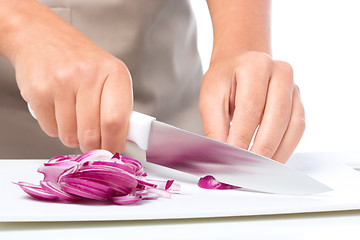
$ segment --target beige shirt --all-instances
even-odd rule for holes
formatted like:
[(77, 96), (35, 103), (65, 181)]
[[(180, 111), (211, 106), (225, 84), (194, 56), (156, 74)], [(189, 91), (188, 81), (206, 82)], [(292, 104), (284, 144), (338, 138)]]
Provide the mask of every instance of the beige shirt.
[[(157, 119), (194, 132), (201, 133), (201, 122), (197, 107), (202, 75), (202, 69), (196, 43), (196, 24), (188, 1), (170, 0), (93, 0), (89, 1), (79, 0), (40, 0), (68, 22), (87, 36), (94, 42), (115, 56), (123, 60), (128, 67), (132, 76), (134, 91), (134, 110), (155, 116)], [(57, 138), (51, 138), (42, 132), (36, 121), (29, 114), (25, 103), (22, 99), (17, 88), (14, 73), (10, 64), (4, 59), (0, 59), (0, 158), (47, 158), (57, 155), (79, 153), (79, 149), (70, 149), (62, 145)], [(132, 156), (137, 149), (130, 145), (125, 154)]]

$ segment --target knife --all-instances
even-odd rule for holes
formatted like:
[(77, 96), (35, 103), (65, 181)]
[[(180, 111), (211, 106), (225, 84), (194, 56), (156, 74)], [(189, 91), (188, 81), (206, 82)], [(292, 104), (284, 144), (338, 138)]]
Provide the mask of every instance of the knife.
[[(146, 161), (184, 172), (192, 174), (200, 178), (206, 175), (213, 175), (218, 181), (256, 191), (270, 193), (290, 195), (304, 195), (320, 193), (332, 190), (332, 189), (310, 177), (296, 170), (273, 160), (240, 148), (169, 125), (156, 120), (154, 117), (134, 111), (131, 114), (127, 139), (135, 143), (142, 149), (146, 151)], [(29, 104), (28, 103), (29, 110), (33, 117), (36, 118)]]

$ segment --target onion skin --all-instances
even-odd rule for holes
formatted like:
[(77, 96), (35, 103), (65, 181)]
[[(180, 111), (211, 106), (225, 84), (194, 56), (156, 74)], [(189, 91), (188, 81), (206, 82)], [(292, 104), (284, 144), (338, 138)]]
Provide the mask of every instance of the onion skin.
[(67, 155), (54, 157), (39, 167), (38, 172), (43, 174), (44, 178), (39, 185), (23, 182), (15, 183), (25, 192), (36, 199), (49, 200), (76, 201), (86, 198), (101, 201), (110, 201), (120, 205), (133, 204), (145, 199), (156, 199), (160, 197), (165, 197), (169, 198), (171, 194), (180, 192), (180, 186), (177, 184), (173, 184), (173, 180), (164, 181), (160, 180), (155, 180), (158, 184), (146, 179), (147, 175), (141, 163), (134, 159), (122, 156), (117, 153), (114, 155), (107, 151), (98, 149), (79, 155)]

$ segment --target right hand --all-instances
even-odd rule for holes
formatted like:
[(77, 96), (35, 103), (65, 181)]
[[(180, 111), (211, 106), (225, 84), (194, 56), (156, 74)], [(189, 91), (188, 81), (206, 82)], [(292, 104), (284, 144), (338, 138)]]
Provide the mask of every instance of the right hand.
[(24, 27), (18, 29), (16, 36), (14, 48), (8, 51), (12, 53), (10, 60), (15, 68), (17, 83), (22, 96), (31, 106), (43, 131), (53, 137), (59, 137), (63, 144), (69, 147), (80, 147), (83, 152), (94, 149), (101, 148), (114, 152), (122, 152), (125, 148), (129, 117), (133, 106), (132, 84), (130, 75), (124, 63), (99, 47), (77, 30), (67, 23), (46, 7), (36, 2), (27, 3), (29, 9), (22, 9), (20, 20), (23, 21)]

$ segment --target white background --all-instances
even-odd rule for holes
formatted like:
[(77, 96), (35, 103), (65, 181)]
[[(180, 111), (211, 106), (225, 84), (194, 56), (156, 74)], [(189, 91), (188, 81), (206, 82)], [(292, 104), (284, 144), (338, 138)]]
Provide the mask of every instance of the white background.
[[(339, 0), (335, 1), (315, 0), (272, 0), (272, 39), (273, 55), (275, 59), (287, 61), (293, 66), (295, 82), (299, 85), (306, 112), (306, 131), (295, 152), (324, 151), (347, 151), (358, 150), (360, 145), (360, 93), (359, 89), (360, 73), (360, 2), (355, 0)], [(204, 66), (204, 72), (208, 67), (212, 45), (212, 32), (211, 21), (205, 0), (191, 0), (198, 23), (198, 40), (199, 50)]]

